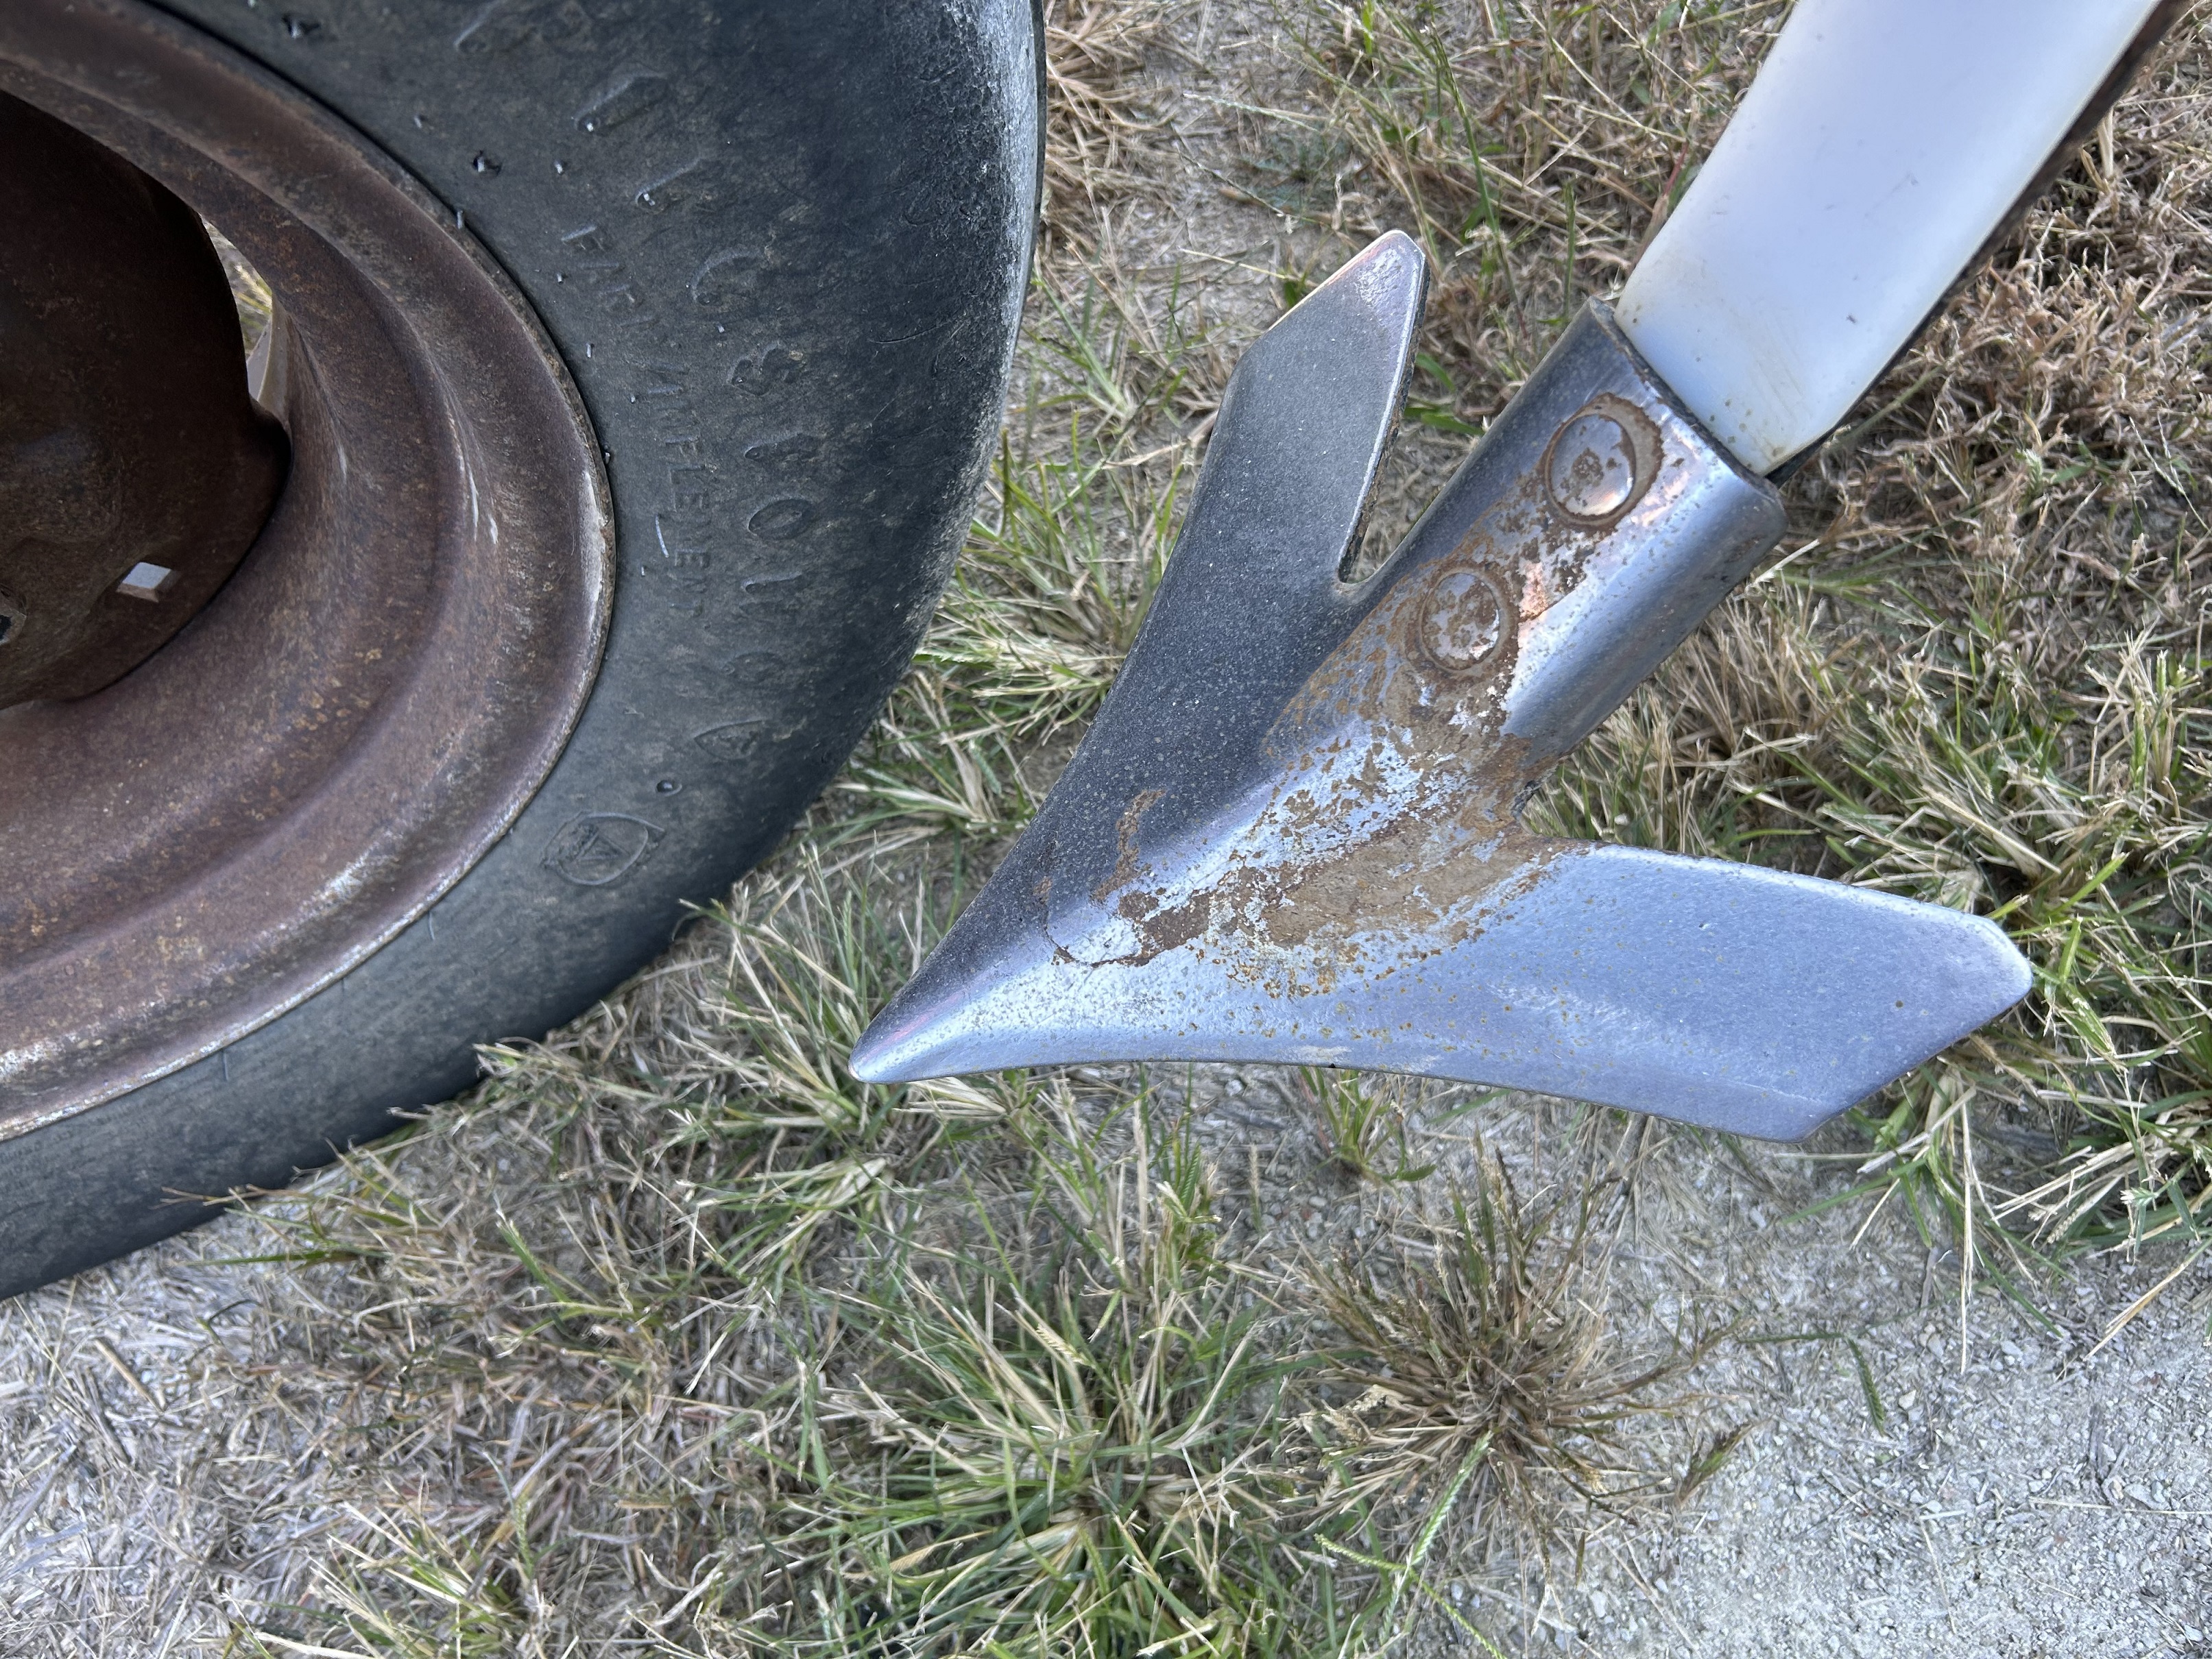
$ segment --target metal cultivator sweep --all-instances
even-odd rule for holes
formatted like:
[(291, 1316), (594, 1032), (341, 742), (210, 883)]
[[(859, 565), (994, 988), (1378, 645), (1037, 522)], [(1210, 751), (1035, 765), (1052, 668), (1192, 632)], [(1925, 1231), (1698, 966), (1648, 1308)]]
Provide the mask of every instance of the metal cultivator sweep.
[[(0, 1296), (52, 1281), (205, 1218), (469, 1086), (483, 1044), (561, 1026), (665, 950), (672, 927), (769, 854), (830, 781), (897, 684), (951, 574), (1005, 410), (1043, 179), (1042, 12), (1029, 0), (658, 0), (651, 5), (322, 0), (309, 13), (228, 0), (5, 0), (0, 5)], [(1387, 234), (1279, 320), (1237, 368), (1151, 616), (1089, 738), (1024, 838), (851, 1056), (867, 1080), (1080, 1060), (1218, 1059), (1376, 1066), (1574, 1095), (1757, 1134), (1798, 1137), (2019, 1000), (2030, 971), (1991, 921), (1774, 871), (1535, 836), (1517, 817), (1531, 789), (1767, 555), (1784, 522), (1776, 482), (1815, 448), (2122, 85), (2180, 0), (1798, 0), (1748, 95), (1610, 306), (1592, 303), (1377, 574), (1341, 579), (1403, 391), (1428, 277), (1421, 248)], [(266, 301), (251, 366), (233, 289)]]
[(1799, 1138), (2016, 1002), (2031, 987), (2029, 966), (1996, 924), (1942, 908), (1758, 867), (1535, 836), (1516, 817), (1532, 788), (1773, 548), (1784, 523), (1778, 488), (1913, 336), (1973, 257), (2116, 94), (2175, 9), (2149, 3), (1801, 0), (1741, 110), (1611, 307), (1592, 301), (1380, 571), (1358, 584), (1339, 580), (1402, 393), (1425, 288), (1424, 256), (1407, 237), (1386, 234), (1299, 304), (1245, 355), (1220, 410), (1194, 500), (1145, 629), (1079, 754), (1009, 859), (854, 1052), (857, 1073), (883, 1081), (1045, 1062), (1147, 1059), (1273, 1060), (1372, 1067), (1533, 1089), (1770, 1138)]

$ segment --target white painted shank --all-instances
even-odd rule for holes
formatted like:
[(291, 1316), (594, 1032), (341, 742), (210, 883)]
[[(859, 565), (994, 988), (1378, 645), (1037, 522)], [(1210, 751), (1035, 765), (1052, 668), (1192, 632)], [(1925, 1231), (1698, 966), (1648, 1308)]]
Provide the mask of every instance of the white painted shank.
[(1631, 276), (1616, 307), (1620, 326), (1692, 411), (1752, 471), (1765, 473), (1832, 428), (1906, 341), (2048, 159), (2154, 9), (2156, 0), (1800, 0), (1751, 88), (1705, 164)]

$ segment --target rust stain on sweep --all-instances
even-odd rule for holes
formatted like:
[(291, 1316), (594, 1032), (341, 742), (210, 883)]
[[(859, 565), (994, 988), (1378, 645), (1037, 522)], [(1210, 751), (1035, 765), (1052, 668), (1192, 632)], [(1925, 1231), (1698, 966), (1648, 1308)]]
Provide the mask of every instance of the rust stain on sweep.
[(1094, 902), (1103, 905), (1112, 892), (1135, 881), (1141, 872), (1136, 837), (1144, 814), (1164, 796), (1164, 789), (1150, 788), (1135, 794), (1117, 823), (1117, 860), (1114, 870), (1094, 887), (1091, 895)]
[(1117, 865), (1091, 895), (1133, 928), (1137, 948), (1096, 965), (1137, 966), (1190, 944), (1239, 977), (1313, 975), (1325, 992), (1342, 970), (1389, 969), (1362, 960), (1354, 939), (1362, 930), (1387, 926), (1394, 960), (1405, 959), (1407, 931), (1431, 937), (1438, 951), (1479, 934), (1489, 916), (1541, 885), (1560, 860), (1586, 848), (1528, 832), (1516, 816), (1519, 799), (1553, 762), (1503, 731), (1524, 638), (1546, 613), (1581, 584), (1591, 559), (1642, 496), (1660, 461), (1657, 423), (1625, 400), (1611, 397), (1583, 412), (1604, 417), (1626, 441), (1629, 500), (1600, 523), (1561, 510), (1541, 467), (1481, 518), (1449, 553), (1403, 576), (1291, 700), (1266, 740), (1283, 777), (1255, 820), (1237, 830), (1224, 872), (1198, 890), (1134, 884), (1146, 872), (1137, 842), (1142, 816), (1161, 796), (1152, 789), (1134, 796), (1119, 822)]

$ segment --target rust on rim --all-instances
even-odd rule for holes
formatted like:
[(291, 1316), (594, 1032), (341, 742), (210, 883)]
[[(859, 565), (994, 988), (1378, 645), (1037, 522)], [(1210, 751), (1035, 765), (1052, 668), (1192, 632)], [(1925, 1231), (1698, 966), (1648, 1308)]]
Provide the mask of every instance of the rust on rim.
[(106, 687), (167, 641), (221, 587), (264, 526), (285, 475), (286, 445), (282, 426), (252, 403), (240, 370), (238, 322), (220, 260), (191, 209), (118, 155), (20, 100), (0, 96), (0, 592), (9, 596), (0, 643), (0, 705), (81, 697)]
[[(118, 501), (118, 522), (40, 555), (89, 623), (76, 678), (27, 673), (0, 718), (0, 1136), (99, 1103), (224, 1046), (337, 978), (439, 898), (500, 836), (556, 760), (593, 680), (611, 595), (612, 529), (598, 449), (572, 385), (524, 301), (445, 210), (397, 165), (324, 110), (223, 46), (136, 0), (12, 0), (0, 10), (0, 91), (94, 140), (223, 231), (268, 282), (285, 321), (268, 380), (291, 465), (264, 528), (228, 569), (221, 546), (165, 557), (161, 514), (201, 511), (216, 544), (258, 521), (275, 437), (250, 414), (222, 512), (191, 509), (173, 481)], [(27, 592), (29, 560), (0, 573), (0, 616), (28, 647), (46, 600)], [(44, 393), (62, 402), (134, 365), (57, 354)], [(116, 466), (161, 475), (126, 425), (109, 424)], [(17, 442), (38, 417), (0, 414), (0, 445)], [(92, 638), (113, 617), (122, 644)], [(226, 373), (244, 380), (234, 334)]]

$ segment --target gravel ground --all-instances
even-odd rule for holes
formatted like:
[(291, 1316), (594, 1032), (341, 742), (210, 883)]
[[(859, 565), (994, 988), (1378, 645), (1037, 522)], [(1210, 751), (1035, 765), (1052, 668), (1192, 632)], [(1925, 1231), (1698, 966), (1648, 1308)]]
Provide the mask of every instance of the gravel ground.
[(1756, 1159), (1778, 1188), (1771, 1198), (1713, 1175), (1696, 1185), (1711, 1206), (1650, 1247), (1661, 1275), (1720, 1287), (1749, 1314), (1749, 1334), (1831, 1331), (1854, 1340), (1885, 1420), (1877, 1422), (1851, 1348), (1838, 1340), (1732, 1346), (1697, 1381), (1759, 1425), (1692, 1507), (1658, 1536), (1602, 1540), (1555, 1630), (1559, 1645), (1602, 1653), (2119, 1655), (2201, 1654), (2212, 1617), (2212, 1455), (2203, 1402), (2212, 1398), (2212, 1359), (2202, 1316), (2184, 1305), (2205, 1277), (2189, 1278), (2094, 1357), (2082, 1358), (2108, 1322), (2173, 1265), (2097, 1263), (2037, 1303), (2063, 1322), (2054, 1331), (1993, 1293), (1972, 1297), (1962, 1344), (1954, 1252), (1929, 1250), (1902, 1218), (1886, 1216), (1852, 1249), (1866, 1204), (1778, 1226), (1772, 1212), (1808, 1190), (1790, 1165), (1771, 1153)]
[[(1583, 1521), (1582, 1559), (1534, 1577), (1510, 1559), (1470, 1548), (1437, 1574), (1459, 1608), (1513, 1650), (1594, 1654), (2135, 1656), (2212, 1655), (2212, 1351), (2204, 1329), (2212, 1274), (2195, 1267), (2094, 1354), (2115, 1316), (2180, 1262), (2096, 1261), (2033, 1293), (2039, 1320), (1984, 1287), (1968, 1304), (1963, 1370), (1955, 1254), (1928, 1249), (1895, 1203), (1867, 1223), (1866, 1200), (1791, 1219), (1809, 1200), (1846, 1186), (1850, 1164), (1753, 1146), (1739, 1160), (1685, 1134), (1660, 1148), (1615, 1257), (1610, 1324), (1626, 1348), (1657, 1340), (1692, 1305), (1737, 1319), (1737, 1332), (1674, 1389), (1693, 1403), (1632, 1435), (1632, 1456), (1677, 1473), (1700, 1443), (1749, 1423), (1735, 1454), (1677, 1510), (1664, 1500)], [(137, 1656), (220, 1651), (319, 1559), (377, 1478), (359, 1462), (386, 1409), (374, 1384), (343, 1364), (343, 1328), (366, 1284), (347, 1267), (276, 1271), (240, 1260), (270, 1247), (258, 1221), (238, 1216), (12, 1304), (0, 1327), (0, 1653)], [(1389, 1233), (1465, 1164), (1471, 1125), (1524, 1170), (1566, 1121), (1556, 1103), (1498, 1102), (1416, 1139), (1440, 1173), (1413, 1186), (1348, 1186), (1326, 1169), (1287, 1076), (1219, 1067), (1193, 1078), (1224, 1219), (1248, 1227), (1256, 1168), (1261, 1226), (1246, 1255), (1281, 1266), (1355, 1250)], [(505, 1421), (522, 1469), (554, 1439), (525, 1409)], [(1422, 1648), (1454, 1652), (1449, 1633), (1423, 1630)]]
[[(2212, 1656), (2212, 1271), (2192, 1266), (2107, 1343), (2100, 1340), (2136, 1299), (2184, 1266), (2178, 1253), (2096, 1260), (2027, 1288), (2033, 1314), (1982, 1285), (1961, 1310), (1955, 1249), (1926, 1243), (1898, 1203), (1862, 1199), (1805, 1216), (1818, 1200), (1848, 1189), (1856, 1162), (1832, 1133), (1799, 1149), (1744, 1145), (1735, 1157), (1698, 1136), (1675, 1134), (1638, 1182), (1639, 1205), (1617, 1251), (1609, 1324), (1627, 1349), (1657, 1341), (1691, 1306), (1726, 1311), (1737, 1333), (1683, 1379), (1684, 1416), (1648, 1427), (1636, 1450), (1656, 1467), (1679, 1470), (1700, 1442), (1748, 1424), (1736, 1450), (1688, 1500), (1589, 1522), (1580, 1561), (1534, 1590), (1505, 1563), (1467, 1561), (1453, 1599), (1480, 1621), (1567, 1653), (1712, 1656), (1971, 1654), (2036, 1659), (2084, 1655)], [(1346, 1192), (1315, 1162), (1305, 1110), (1276, 1075), (1254, 1069), (1200, 1079), (1207, 1139), (1220, 1169), (1243, 1170), (1258, 1152), (1266, 1224), (1254, 1257), (1326, 1256), (1384, 1233), (1420, 1194), (1373, 1185)], [(1467, 1121), (1523, 1170), (1564, 1131), (1557, 1103), (1492, 1103)], [(1443, 1130), (1419, 1143), (1418, 1158), (1443, 1164), (1429, 1189), (1465, 1170), (1467, 1136)]]

